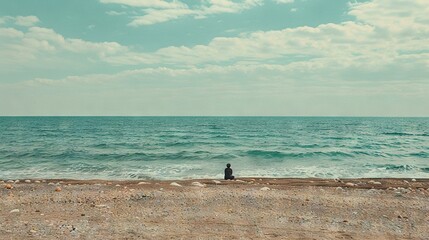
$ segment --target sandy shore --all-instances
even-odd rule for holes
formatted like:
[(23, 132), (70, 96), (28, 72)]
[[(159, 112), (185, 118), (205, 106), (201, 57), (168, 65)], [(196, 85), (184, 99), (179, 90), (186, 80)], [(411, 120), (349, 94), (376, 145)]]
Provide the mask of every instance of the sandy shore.
[(237, 181), (191, 180), (179, 181), (115, 181), (93, 180), (89, 181), (69, 180), (19, 180), (19, 182), (5, 181), (1, 183), (0, 198), (0, 239), (429, 239), (429, 179), (358, 179), (336, 180), (312, 179), (252, 179), (248, 178)]

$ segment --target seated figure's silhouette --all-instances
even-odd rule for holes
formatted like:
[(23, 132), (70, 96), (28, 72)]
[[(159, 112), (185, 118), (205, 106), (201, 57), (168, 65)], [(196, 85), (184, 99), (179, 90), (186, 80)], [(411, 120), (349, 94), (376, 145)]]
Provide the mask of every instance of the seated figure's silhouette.
[(231, 164), (228, 163), (226, 166), (228, 167), (226, 168), (225, 169), (225, 174), (224, 179), (227, 180), (233, 180), (234, 178), (235, 177), (231, 174), (233, 174), (233, 170), (231, 168)]

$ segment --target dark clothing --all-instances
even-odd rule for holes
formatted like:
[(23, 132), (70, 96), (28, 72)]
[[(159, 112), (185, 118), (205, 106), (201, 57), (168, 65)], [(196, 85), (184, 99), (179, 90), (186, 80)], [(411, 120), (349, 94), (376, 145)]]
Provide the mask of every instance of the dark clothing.
[(227, 167), (226, 169), (225, 167), (225, 174), (224, 179), (227, 180), (233, 180), (234, 178), (235, 177), (231, 174), (233, 174), (233, 170), (232, 169)]

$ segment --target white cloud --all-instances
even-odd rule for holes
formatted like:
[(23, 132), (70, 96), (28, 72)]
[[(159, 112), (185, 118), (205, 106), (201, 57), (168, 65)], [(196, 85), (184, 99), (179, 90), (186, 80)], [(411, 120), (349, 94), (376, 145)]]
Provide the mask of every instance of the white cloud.
[(127, 25), (131, 26), (135, 26), (134, 27), (142, 25), (150, 25), (158, 23), (165, 22), (172, 20), (177, 19), (181, 17), (194, 14), (195, 13), (191, 10), (187, 8), (180, 8), (176, 9), (149, 9), (145, 10), (146, 15), (133, 18), (135, 19)]
[[(248, 108), (242, 113), (250, 115), (255, 111), (264, 114), (267, 106), (277, 106), (278, 112), (272, 111), (267, 114), (298, 114), (302, 111), (316, 115), (329, 108), (335, 114), (355, 113), (350, 106), (360, 106), (358, 113), (377, 115), (390, 105), (395, 113), (427, 115), (428, 85), (429, 67), (429, 51), (427, 41), (429, 37), (429, 2), (425, 0), (406, 1), (402, 0), (374, 0), (351, 5), (348, 14), (357, 20), (335, 24), (331, 23), (312, 27), (307, 26), (271, 31), (259, 31), (240, 35), (236, 37), (216, 37), (207, 44), (190, 47), (180, 46), (171, 46), (152, 52), (139, 52), (115, 42), (96, 42), (67, 38), (50, 29), (35, 26), (26, 28), (0, 27), (0, 74), (9, 69), (27, 70), (27, 66), (52, 64), (49, 68), (64, 66), (64, 59), (85, 64), (91, 61), (101, 62), (136, 70), (120, 70), (115, 74), (84, 74), (77, 76), (36, 78), (19, 86), (26, 90), (17, 94), (17, 89), (2, 87), (0, 97), (13, 93), (21, 96), (36, 89), (53, 92), (40, 106), (34, 100), (15, 105), (20, 109), (30, 106), (45, 109), (49, 106), (58, 107), (60, 113), (70, 105), (54, 105), (62, 100), (57, 91), (68, 92), (69, 102), (77, 105), (76, 115), (83, 104), (93, 104), (93, 109), (100, 109), (93, 101), (116, 103), (119, 110), (123, 109), (124, 101), (128, 101), (127, 110), (132, 109), (142, 114), (186, 114), (187, 109), (175, 110), (180, 106), (192, 106), (190, 113), (210, 114), (229, 113), (237, 115), (243, 106)], [(136, 25), (172, 20), (172, 16), (199, 16), (194, 9), (184, 7), (181, 13), (175, 12), (179, 7), (155, 6), (146, 2), (146, 7), (155, 11)], [(204, 12), (201, 17), (231, 10), (230, 1), (211, 1), (205, 10), (201, 6), (198, 10)], [(248, 0), (248, 5), (235, 5), (234, 11), (241, 11), (260, 3)], [(86, 99), (77, 89), (83, 89), (92, 88)], [(16, 20), (11, 17), (2, 17), (1, 22), (8, 24)], [(110, 2), (134, 4), (144, 4), (139, 1), (117, 1)], [(152, 110), (139, 112), (142, 107), (153, 106)], [(294, 104), (297, 111), (283, 112)], [(219, 107), (211, 112), (207, 106)], [(10, 104), (2, 104), (4, 110)], [(348, 106), (342, 101), (350, 101)], [(100, 94), (93, 98), (92, 93)], [(253, 107), (260, 103), (259, 109)]]
[[(138, 7), (143, 9), (144, 15), (133, 17), (133, 20), (127, 25), (131, 26), (150, 25), (169, 21), (188, 16), (191, 16), (197, 19), (205, 18), (210, 15), (225, 13), (237, 13), (263, 4), (263, 0), (242, 0), (238, 1), (226, 0), (208, 0), (202, 1), (200, 5), (195, 7), (190, 8), (188, 5), (179, 1), (171, 1), (171, 2), (155, 0), (157, 1), (118, 0), (100, 0), (101, 3), (107, 3), (122, 4), (134, 7)], [(109, 15), (117, 15), (116, 12), (108, 12)]]
[(209, 5), (207, 6), (203, 6), (199, 11), (199, 15), (219, 14), (220, 13), (235, 13), (255, 7), (263, 4), (263, 0), (246, 0), (238, 2), (234, 2), (229, 0), (209, 0)]
[[(248, 65), (265, 64), (287, 66), (290, 71), (303, 72), (313, 72), (325, 76), (334, 74), (338, 77), (355, 78), (353, 72), (382, 73), (396, 80), (399, 76), (420, 79), (429, 71), (427, 40), (429, 36), (428, 25), (423, 24), (429, 21), (426, 14), (429, 2), (421, 1), (406, 5), (406, 11), (395, 11), (404, 0), (374, 0), (370, 2), (350, 5), (349, 14), (356, 17), (357, 21), (350, 21), (337, 24), (323, 24), (316, 27), (301, 27), (272, 31), (260, 31), (241, 35), (237, 37), (218, 37), (213, 39), (206, 45), (197, 45), (192, 47), (174, 46), (163, 48), (153, 52), (138, 52), (114, 42), (91, 42), (78, 39), (67, 39), (49, 28), (32, 27), (23, 32), (10, 28), (0, 28), (0, 53), (8, 53), (8, 56), (18, 62), (24, 59), (35, 59), (43, 53), (60, 55), (65, 52), (84, 58), (116, 65), (128, 66), (153, 64), (177, 68), (195, 65), (217, 65), (221, 68), (226, 65), (241, 63)], [(230, 1), (211, 1), (212, 5), (218, 4), (219, 8), (212, 8), (212, 12), (223, 11), (221, 6), (227, 6)], [(149, 22), (162, 21), (175, 15), (164, 15), (160, 14), (152, 19), (139, 19)], [(247, 1), (248, 7), (258, 3), (254, 1)], [(393, 18), (396, 25), (383, 20)], [(159, 11), (174, 11), (177, 9), (164, 9)], [(366, 74), (354, 74), (363, 78)], [(396, 71), (396, 76), (387, 74)], [(403, 24), (400, 28), (396, 27), (399, 23)], [(399, 74), (399, 70), (403, 70), (403, 75)]]
[[(306, 62), (314, 67), (323, 67), (329, 65), (337, 65), (344, 68), (351, 67), (363, 67), (373, 70), (398, 63), (405, 53), (410, 58), (415, 58), (415, 66), (422, 64), (428, 66), (428, 61), (420, 57), (422, 53), (427, 52), (427, 39), (429, 39), (429, 17), (428, 13), (429, 2), (421, 0), (408, 4), (403, 0), (373, 0), (373, 1), (355, 4), (350, 4), (350, 15), (356, 17), (357, 21), (351, 21), (338, 24), (323, 24), (316, 27), (306, 27), (288, 28), (276, 31), (263, 31), (250, 33), (228, 38), (220, 37), (215, 38), (206, 45), (198, 45), (193, 47), (173, 46), (160, 49), (155, 52), (146, 54), (129, 52), (125, 54), (112, 56), (108, 61), (124, 64), (130, 64), (137, 65), (142, 63), (175, 64), (187, 65), (200, 64), (218, 64), (241, 61), (260, 62), (270, 61), (290, 63), (297, 62)], [(143, 24), (149, 24), (166, 21), (187, 15), (194, 15), (196, 10), (184, 9), (167, 9), (155, 10), (142, 17), (136, 18), (132, 24), (136, 26)], [(233, 9), (237, 11), (260, 4), (260, 1), (246, 1), (235, 5), (229, 1), (210, 1), (211, 6), (202, 11), (215, 13)], [(398, 10), (398, 6), (402, 6), (401, 10)]]
[(21, 32), (13, 28), (0, 28), (0, 38), (18, 38), (23, 36), (24, 34)]
[(10, 22), (11, 22), (16, 25), (20, 26), (29, 27), (36, 25), (40, 21), (37, 16), (18, 16), (14, 17), (10, 16), (2, 16), (4, 17), (0, 17), (0, 24), (6, 24)]
[(112, 16), (117, 16), (124, 15), (127, 13), (125, 12), (121, 12), (113, 11), (109, 11), (105, 13)]
[(101, 3), (108, 4), (118, 4), (130, 6), (134, 7), (153, 8), (173, 8), (173, 9), (177, 8), (181, 8), (187, 5), (177, 0), (170, 1), (160, 0), (100, 0)]
[(402, 34), (406, 35), (419, 34), (425, 34), (429, 33), (429, 2), (426, 0), (415, 0), (411, 1), (403, 0), (375, 0), (368, 2), (350, 4), (351, 9), (349, 14), (356, 17), (358, 21), (361, 21), (386, 31), (392, 34)]
[(19, 16), (15, 18), (15, 24), (20, 25), (18, 26), (23, 26), (28, 27), (36, 25), (39, 21), (38, 17), (34, 16)]
[[(72, 56), (81, 58), (81, 62), (96, 61), (100, 61), (115, 64), (129, 64), (133, 62), (123, 63), (115, 59), (114, 55), (127, 56), (133, 51), (127, 47), (114, 42), (91, 42), (80, 39), (66, 38), (51, 29), (40, 27), (30, 27), (22, 31), (12, 28), (0, 28), (0, 54), (2, 57), (0, 60), (0, 65), (6, 68), (22, 68), (28, 65), (36, 65), (54, 59), (64, 59), (64, 61)], [(127, 57), (127, 61), (132, 61), (138, 57), (139, 64), (145, 63), (144, 54), (140, 54), (134, 53), (133, 56)]]
[(8, 16), (2, 16), (4, 17), (0, 17), (0, 24), (5, 24), (10, 21), (13, 21), (14, 19), (14, 17)]
[[(415, 58), (415, 66), (422, 64), (427, 66), (427, 60), (418, 56), (428, 52), (427, 43), (429, 36), (429, 25), (424, 23), (429, 22), (428, 8), (429, 2), (425, 1), (417, 1), (412, 4), (407, 4), (404, 10), (396, 10), (405, 2), (402, 0), (376, 0), (359, 4), (351, 5), (349, 14), (356, 17), (359, 21), (353, 22), (345, 22), (338, 24), (325, 24), (315, 27), (306, 27), (288, 28), (277, 31), (261, 31), (230, 38), (221, 37), (215, 38), (207, 45), (198, 45), (193, 47), (175, 46), (160, 49), (150, 55), (156, 60), (165, 63), (181, 63), (185, 64), (218, 63), (237, 61), (263, 62), (267, 61), (288, 62), (308, 62), (312, 65), (311, 59), (317, 59), (317, 66), (323, 67), (327, 64), (337, 64), (342, 67), (363, 67), (374, 70), (393, 64), (398, 63), (405, 53), (410, 58)], [(390, 22), (385, 19), (392, 19)]]
[(276, 0), (274, 1), (278, 4), (289, 4), (294, 2), (294, 0)]

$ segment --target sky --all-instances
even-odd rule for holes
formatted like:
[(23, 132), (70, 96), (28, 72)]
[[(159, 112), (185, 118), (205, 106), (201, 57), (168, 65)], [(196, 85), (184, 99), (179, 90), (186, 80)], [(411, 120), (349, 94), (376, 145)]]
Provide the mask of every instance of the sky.
[(20, 0), (8, 1), (2, 0), (0, 6), (0, 116), (105, 116), (361, 116), (429, 116), (429, 0), (177, 0)]

